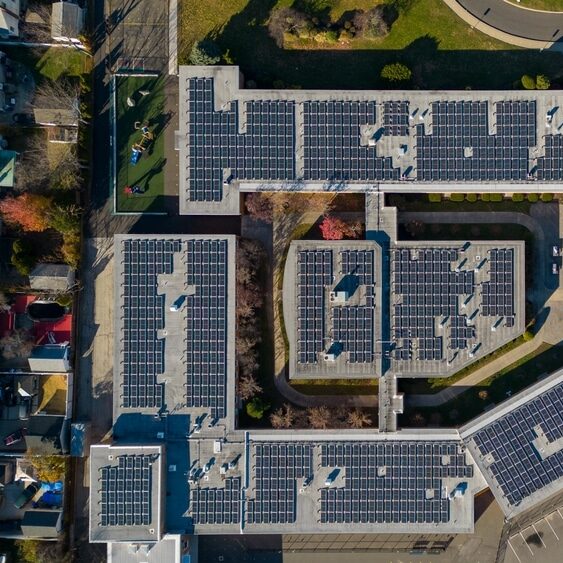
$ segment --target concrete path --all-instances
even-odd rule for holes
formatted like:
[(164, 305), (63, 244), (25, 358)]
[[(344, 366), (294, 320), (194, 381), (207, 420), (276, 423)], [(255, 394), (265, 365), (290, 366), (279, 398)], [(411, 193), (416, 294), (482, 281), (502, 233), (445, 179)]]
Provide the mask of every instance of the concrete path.
[(533, 49), (552, 49), (563, 50), (563, 13), (552, 13), (529, 10), (502, 0), (443, 0), (455, 13), (473, 28), (494, 38), (512, 45)]

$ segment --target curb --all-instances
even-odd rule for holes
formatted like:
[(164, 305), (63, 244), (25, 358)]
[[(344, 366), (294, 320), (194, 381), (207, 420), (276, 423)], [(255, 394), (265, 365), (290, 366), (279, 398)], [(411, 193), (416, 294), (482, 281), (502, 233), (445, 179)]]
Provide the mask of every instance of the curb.
[(563, 10), (559, 11), (548, 10), (544, 10), (523, 6), (516, 0), (502, 0), (506, 3), (512, 6), (520, 9), (538, 13), (545, 14), (563, 14)]

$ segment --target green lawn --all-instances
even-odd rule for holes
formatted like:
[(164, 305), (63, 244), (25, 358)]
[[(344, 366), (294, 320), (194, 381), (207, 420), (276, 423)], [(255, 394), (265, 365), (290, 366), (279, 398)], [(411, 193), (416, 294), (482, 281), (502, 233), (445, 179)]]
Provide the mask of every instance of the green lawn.
[[(163, 134), (164, 120), (164, 103), (163, 78), (130, 76), (117, 76), (116, 81), (116, 120), (117, 124), (116, 157), (116, 212), (163, 212), (164, 188), (164, 138)], [(140, 142), (142, 133), (134, 128), (135, 122), (147, 123), (154, 136), (154, 140), (135, 166), (130, 163), (131, 149), (133, 144)], [(143, 193), (130, 195), (124, 193), (125, 186), (136, 186), (140, 187)], [(129, 107), (127, 102), (129, 96), (137, 103), (134, 107)], [(151, 92), (145, 96), (141, 96), (139, 90)]]
[(64, 76), (76, 77), (91, 71), (92, 58), (81, 50), (66, 48), (49, 48), (44, 52), (36, 63), (35, 68), (44, 76), (53, 80), (57, 80)]
[[(449, 421), (456, 424), (462, 424), (478, 415), (493, 404), (497, 404), (507, 399), (510, 395), (515, 394), (536, 382), (540, 376), (551, 373), (562, 366), (563, 360), (563, 348), (543, 343), (533, 352), (525, 356), (469, 390), (463, 393), (455, 399), (436, 408), (415, 409), (428, 419), (432, 413), (440, 413), (445, 421)], [(409, 426), (408, 421), (413, 411), (403, 414), (403, 426)], [(481, 391), (486, 391), (486, 396), (482, 398), (478, 396)]]
[[(292, 4), (290, 0), (232, 0), (226, 3), (215, 0), (183, 0), (180, 28), (182, 49), (181, 60), (185, 61), (194, 41), (206, 37), (215, 40), (224, 52), (228, 52), (234, 64), (238, 64), (246, 78), (256, 81), (259, 87), (271, 87), (275, 80), (290, 86), (325, 88), (382, 88), (390, 86), (379, 77), (382, 66), (388, 63), (400, 61), (412, 67), (414, 78), (409, 87), (433, 89), (440, 88), (468, 88), (498, 89), (514, 88), (523, 73), (543, 73), (555, 80), (562, 75), (561, 55), (548, 51), (541, 52), (519, 49), (495, 40), (469, 26), (455, 15), (441, 0), (402, 0), (404, 7), (387, 37), (376, 39), (354, 39), (348, 44), (323, 45), (311, 40), (302, 40), (280, 49), (269, 35), (266, 25), (271, 11), (275, 6)], [(378, 1), (366, 3), (362, 0), (317, 0), (329, 8), (334, 19), (344, 11), (367, 4), (374, 5)]]
[(518, 0), (508, 0), (511, 2), (520, 6), (540, 10), (563, 12), (563, 5), (561, 0), (521, 0), (519, 3)]

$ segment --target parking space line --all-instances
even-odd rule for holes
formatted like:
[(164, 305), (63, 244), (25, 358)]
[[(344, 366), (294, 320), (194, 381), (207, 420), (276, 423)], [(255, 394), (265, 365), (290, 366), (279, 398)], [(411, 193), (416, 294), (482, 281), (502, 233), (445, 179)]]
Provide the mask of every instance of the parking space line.
[(563, 514), (562, 516), (561, 512), (559, 508), (557, 508), (557, 512), (562, 519), (563, 521)]
[(535, 526), (535, 524), (532, 524), (532, 528), (533, 528), (535, 532), (537, 537), (539, 538), (543, 546), (547, 549), (547, 547), (543, 540), (542, 536), (538, 532)]
[(521, 531), (519, 534), (522, 538), (524, 542), (524, 543), (528, 548), (531, 554), (534, 555), (534, 553), (531, 549), (529, 545), (523, 535)]
[(547, 517), (543, 519), (547, 522), (547, 523), (557, 539), (559, 542), (559, 537), (556, 533), (551, 524), (547, 518)]
[(519, 562), (520, 563), (522, 563), (521, 560), (518, 555), (511, 543), (509, 538), (508, 543), (508, 544)]

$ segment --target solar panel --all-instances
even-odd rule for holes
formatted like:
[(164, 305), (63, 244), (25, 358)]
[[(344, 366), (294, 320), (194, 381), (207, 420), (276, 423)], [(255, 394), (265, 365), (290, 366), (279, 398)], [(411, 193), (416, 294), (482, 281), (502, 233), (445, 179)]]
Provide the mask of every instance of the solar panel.
[(100, 526), (130, 526), (149, 525), (151, 521), (151, 474), (152, 460), (151, 456), (141, 455), (119, 455), (117, 459), (117, 465), (111, 465), (100, 468), (99, 480), (101, 485), (100, 496)]
[(195, 488), (191, 490), (190, 497), (190, 506), (191, 516), (195, 524), (205, 525), (206, 524), (240, 524), (241, 480), (239, 477), (230, 477), (225, 479), (223, 488)]

